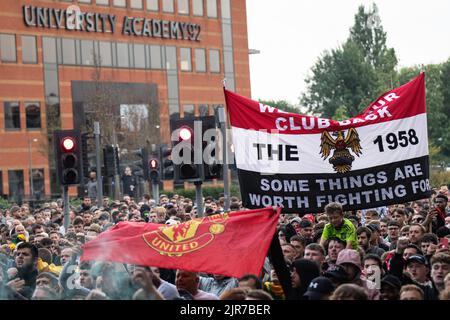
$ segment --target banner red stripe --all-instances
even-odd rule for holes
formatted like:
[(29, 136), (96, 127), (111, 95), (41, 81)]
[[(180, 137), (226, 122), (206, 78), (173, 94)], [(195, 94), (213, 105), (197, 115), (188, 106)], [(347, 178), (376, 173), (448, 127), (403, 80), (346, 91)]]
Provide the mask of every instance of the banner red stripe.
[[(339, 122), (334, 120), (320, 118), (297, 114), (280, 112), (275, 108), (263, 106), (258, 102), (239, 95), (228, 90), (224, 90), (228, 112), (229, 112), (231, 126), (251, 130), (279, 130), (279, 133), (286, 134), (313, 134), (320, 133), (325, 130), (330, 131), (345, 130), (351, 127), (357, 127), (411, 117), (421, 114), (426, 113), (424, 73), (417, 77), (401, 87), (396, 88), (383, 94), (368, 107), (359, 115), (347, 120)], [(261, 108), (266, 111), (261, 113)]]

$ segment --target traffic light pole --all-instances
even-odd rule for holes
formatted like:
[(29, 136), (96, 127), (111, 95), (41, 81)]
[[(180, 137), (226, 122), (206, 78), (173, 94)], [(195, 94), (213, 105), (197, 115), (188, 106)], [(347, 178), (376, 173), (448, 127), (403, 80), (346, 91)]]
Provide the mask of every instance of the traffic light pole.
[(194, 182), (196, 190), (196, 195), (197, 213), (198, 217), (202, 217), (204, 216), (203, 205), (202, 183), (202, 181), (197, 181), (195, 182)]
[(217, 119), (219, 123), (223, 142), (222, 146), (223, 162), (223, 172), (224, 194), (224, 211), (229, 211), (230, 207), (230, 188), (229, 184), (228, 165), (228, 161), (227, 128), (227, 124), (225, 116), (225, 111), (223, 107), (219, 107), (217, 110)]
[(100, 159), (100, 125), (98, 121), (94, 122), (94, 131), (96, 150), (96, 159), (97, 181), (97, 205), (99, 208), (102, 204), (103, 195), (102, 184), (101, 162)]
[[(117, 165), (116, 160), (115, 162), (114, 169), (115, 167), (114, 174), (114, 199), (116, 200), (120, 200), (120, 177), (119, 168)], [(118, 150), (118, 146), (117, 137), (115, 129), (115, 125), (113, 125), (113, 142), (115, 150)]]
[(64, 206), (63, 210), (64, 216), (64, 229), (67, 234), (67, 232), (70, 222), (69, 209), (69, 200), (68, 187), (69, 186), (65, 185), (63, 187), (63, 200)]
[(159, 185), (158, 181), (152, 180), (152, 196), (155, 201), (159, 201)]

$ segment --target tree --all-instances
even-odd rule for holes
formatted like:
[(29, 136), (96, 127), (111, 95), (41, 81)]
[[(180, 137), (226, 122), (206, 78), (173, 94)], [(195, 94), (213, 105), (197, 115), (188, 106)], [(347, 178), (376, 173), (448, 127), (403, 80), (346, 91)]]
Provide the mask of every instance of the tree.
[(447, 62), (440, 64), (432, 64), (424, 66), (415, 66), (401, 69), (398, 73), (396, 81), (396, 86), (400, 86), (406, 83), (418, 75), (421, 71), (425, 71), (427, 112), (428, 132), (430, 156), (432, 164), (438, 164), (444, 161), (450, 161), (450, 129), (449, 131), (450, 115), (450, 58)]
[(309, 112), (322, 117), (332, 118), (340, 107), (339, 114), (345, 111), (345, 115), (352, 117), (357, 115), (377, 97), (391, 87), (395, 76), (395, 69), (397, 62), (394, 49), (386, 47), (386, 34), (383, 30), (377, 8), (374, 4), (367, 12), (362, 5), (355, 16), (355, 22), (350, 31), (350, 35), (343, 45), (330, 51), (325, 51), (312, 68), (312, 75), (306, 79), (307, 91), (301, 98), (301, 104), (307, 106)]

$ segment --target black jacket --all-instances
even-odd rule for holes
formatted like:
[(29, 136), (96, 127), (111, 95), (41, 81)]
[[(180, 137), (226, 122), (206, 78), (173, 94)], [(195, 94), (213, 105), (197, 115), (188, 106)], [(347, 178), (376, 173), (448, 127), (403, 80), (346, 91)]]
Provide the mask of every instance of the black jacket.
[(412, 284), (416, 285), (422, 289), (424, 293), (424, 300), (439, 300), (439, 292), (436, 287), (436, 286), (432, 280), (432, 287), (422, 285), (415, 281), (408, 275), (403, 272), (405, 266), (405, 262), (401, 254), (395, 253), (392, 257), (390, 261), (390, 267), (388, 273), (397, 277), (401, 281), (402, 285)]

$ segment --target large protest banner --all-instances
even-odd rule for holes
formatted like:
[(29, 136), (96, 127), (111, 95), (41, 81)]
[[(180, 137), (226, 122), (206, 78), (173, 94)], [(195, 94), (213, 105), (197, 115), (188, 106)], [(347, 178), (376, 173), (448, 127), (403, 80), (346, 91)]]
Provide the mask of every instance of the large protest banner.
[(274, 205), (284, 207), (283, 212), (300, 213), (312, 213), (323, 212), (326, 204), (335, 201), (342, 203), (345, 210), (357, 210), (422, 199), (430, 196), (427, 121), (424, 77), (423, 73), (410, 82), (383, 94), (360, 114), (350, 119), (340, 121), (284, 112), (226, 90), (225, 95), (230, 120), (243, 205), (249, 208), (256, 208)]

